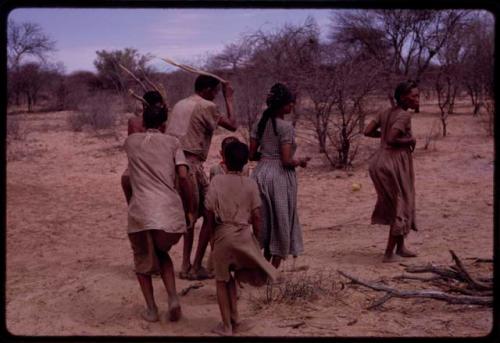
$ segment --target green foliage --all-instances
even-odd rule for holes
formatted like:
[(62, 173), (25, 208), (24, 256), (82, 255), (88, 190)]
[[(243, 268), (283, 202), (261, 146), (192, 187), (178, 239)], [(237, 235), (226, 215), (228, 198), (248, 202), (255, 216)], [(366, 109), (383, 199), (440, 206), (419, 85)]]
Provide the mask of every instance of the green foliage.
[(151, 59), (151, 55), (140, 55), (137, 50), (133, 48), (126, 48), (122, 50), (105, 51), (107, 50), (96, 51), (97, 57), (94, 62), (98, 75), (103, 87), (106, 89), (112, 89), (119, 93), (123, 93), (134, 83), (126, 72), (121, 69), (119, 65), (120, 63), (140, 78), (140, 75), (151, 73), (153, 71), (145, 65)]

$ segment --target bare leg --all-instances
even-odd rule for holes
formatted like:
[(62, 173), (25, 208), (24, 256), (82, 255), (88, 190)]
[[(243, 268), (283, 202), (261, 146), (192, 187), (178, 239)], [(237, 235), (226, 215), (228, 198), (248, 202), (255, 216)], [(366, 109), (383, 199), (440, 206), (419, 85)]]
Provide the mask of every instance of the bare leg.
[[(202, 266), (202, 262), (209, 240), (210, 242), (210, 232), (208, 227), (209, 223), (206, 212), (204, 213), (202, 226), (199, 235), (198, 244), (195, 256), (192, 267), (192, 271), (190, 277), (194, 279), (201, 280), (214, 277)], [(203, 244), (204, 241), (207, 244)]]
[(383, 260), (384, 263), (392, 262), (396, 262), (397, 260), (394, 256), (394, 249), (396, 245), (397, 240), (397, 236), (393, 236), (389, 231), (389, 236)]
[[(237, 308), (237, 290), (236, 279), (231, 277), (231, 278), (227, 285), (229, 294), (230, 306), (230, 318), (233, 332), (241, 332), (246, 331), (250, 329), (254, 326), (254, 322), (250, 320), (240, 320), (239, 314)], [(265, 280), (263, 280), (262, 285), (265, 285)], [(245, 273), (237, 273), (242, 275)], [(237, 275), (234, 276), (237, 277)]]
[(187, 278), (187, 274), (190, 270), (191, 266), (190, 258), (192, 250), (194, 235), (194, 224), (190, 227), (188, 227), (187, 231), (184, 235), (183, 244), (183, 253), (182, 264), (180, 274), (181, 278)]
[(229, 295), (230, 305), (230, 312), (231, 324), (234, 326), (238, 325), (239, 321), (239, 315), (237, 309), (237, 289), (235, 279), (231, 277), (227, 285)]
[(150, 275), (137, 273), (137, 278), (141, 288), (141, 290), (145, 299), (147, 307), (146, 311), (140, 315), (147, 321), (151, 322), (155, 322), (159, 320), (158, 315), (158, 310), (154, 298), (154, 293), (152, 283), (152, 279)]
[(222, 335), (232, 335), (233, 332), (231, 322), (231, 311), (230, 296), (228, 286), (226, 282), (222, 281), (216, 281), (217, 298), (222, 319), (222, 323), (212, 330), (215, 333)]
[(405, 247), (404, 241), (405, 237), (403, 235), (397, 237), (396, 250), (396, 254), (397, 254), (403, 257), (415, 257), (418, 255), (417, 254), (409, 250)]
[(282, 257), (276, 255), (272, 255), (271, 262), (272, 265), (277, 269), (278, 269), (281, 263), (282, 259)]
[(161, 277), (166, 289), (168, 297), (169, 319), (171, 321), (179, 321), (181, 314), (181, 309), (180, 305), (179, 298), (176, 292), (175, 277), (173, 265), (171, 258), (168, 254), (162, 254), (160, 258), (160, 273)]
[(127, 203), (129, 205), (132, 194), (132, 188), (130, 183), (130, 179), (128, 175), (123, 175), (122, 174), (121, 181), (122, 188), (126, 198)]

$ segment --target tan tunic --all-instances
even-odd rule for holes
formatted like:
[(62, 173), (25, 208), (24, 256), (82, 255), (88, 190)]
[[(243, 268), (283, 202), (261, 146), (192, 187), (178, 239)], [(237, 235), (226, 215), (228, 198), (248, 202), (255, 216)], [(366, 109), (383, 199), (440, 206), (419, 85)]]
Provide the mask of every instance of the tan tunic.
[[(217, 175), (222, 175), (227, 173), (225, 163), (224, 165), (223, 161), (212, 166), (209, 171), (210, 179), (211, 180)], [(248, 165), (244, 165), (242, 172), (242, 175), (247, 176), (249, 176), (249, 170)]]
[(215, 103), (202, 98), (199, 95), (195, 94), (178, 102), (173, 108), (168, 120), (167, 125), (166, 133), (177, 137), (180, 139), (183, 150), (195, 155), (202, 161), (206, 160), (212, 139), (213, 133), (217, 127), (221, 115)]
[(393, 127), (399, 130), (406, 136), (411, 136), (411, 118), (410, 114), (399, 108), (395, 108), (381, 114), (374, 120), (381, 129), (381, 139), (380, 148), (371, 161), (369, 168), (369, 173), (377, 192), (377, 201), (372, 216), (372, 224), (391, 225), (391, 235), (399, 236), (408, 234), (411, 229), (416, 230), (415, 215), (415, 200), (414, 173), (412, 157), (412, 153), (408, 147), (394, 147), (387, 144), (387, 138), (390, 131)]
[(254, 180), (242, 175), (230, 173), (228, 174), (215, 176), (210, 184), (205, 201), (206, 208), (215, 213), (216, 226), (213, 237), (213, 257), (215, 268), (215, 278), (219, 281), (228, 281), (230, 277), (230, 269), (240, 273), (246, 271), (260, 277), (276, 279), (277, 271), (263, 256), (257, 240), (253, 234), (249, 225), (252, 210), (261, 206), (259, 190)]
[(147, 132), (130, 134), (125, 142), (125, 149), (128, 158), (130, 179), (133, 193), (128, 209), (128, 233), (131, 233), (154, 229), (172, 233), (182, 233), (186, 231), (186, 223), (181, 199), (175, 188), (175, 165), (188, 165), (177, 138), (163, 134), (157, 130), (148, 130)]

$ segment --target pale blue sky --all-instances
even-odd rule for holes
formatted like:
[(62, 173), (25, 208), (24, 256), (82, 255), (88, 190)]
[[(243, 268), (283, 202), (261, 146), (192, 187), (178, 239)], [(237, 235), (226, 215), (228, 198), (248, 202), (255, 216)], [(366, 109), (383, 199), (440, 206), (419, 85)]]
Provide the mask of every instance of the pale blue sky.
[[(314, 17), (320, 27), (322, 39), (326, 37), (332, 11), (327, 9), (154, 9), (70, 9), (54, 8), (50, 9), (34, 8), (30, 9), (22, 8), (11, 11), (9, 18), (21, 23), (27, 21), (38, 23), (47, 35), (56, 41), (57, 52), (53, 54), (53, 62), (62, 61), (68, 73), (77, 70), (95, 70), (93, 64), (96, 50), (112, 50), (130, 47), (135, 48), (142, 54), (150, 53), (156, 56), (166, 56), (181, 62), (196, 61), (210, 53), (220, 52), (226, 44), (236, 41), (242, 33), (254, 31), (258, 29), (271, 30), (278, 28), (285, 23), (302, 24), (308, 16)], [(157, 60), (155, 64), (161, 70), (172, 70), (168, 65)]]

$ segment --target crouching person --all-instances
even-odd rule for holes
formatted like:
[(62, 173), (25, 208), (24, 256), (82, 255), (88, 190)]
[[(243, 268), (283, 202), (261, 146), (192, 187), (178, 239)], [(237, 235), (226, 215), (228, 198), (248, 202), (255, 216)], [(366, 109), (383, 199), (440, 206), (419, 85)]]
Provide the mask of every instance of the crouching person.
[[(210, 183), (205, 201), (208, 223), (206, 227), (207, 232), (200, 235), (202, 249), (198, 249), (197, 254), (203, 254), (209, 239), (212, 238), (213, 250), (213, 259), (215, 274), (217, 298), (222, 318), (222, 322), (212, 331), (221, 335), (231, 335), (239, 330), (243, 330), (243, 324), (240, 320), (237, 309), (236, 281), (250, 284), (257, 287), (265, 285), (268, 280), (275, 281), (277, 277), (277, 271), (263, 256), (257, 239), (261, 225), (260, 210), (261, 203), (259, 190), (255, 181), (246, 176), (242, 175), (242, 169), (248, 161), (248, 146), (238, 141), (227, 144), (223, 152), (224, 163), (227, 168), (227, 173), (222, 175), (216, 175)], [(252, 224), (253, 233), (248, 224)]]
[[(177, 138), (164, 134), (167, 115), (167, 109), (163, 101), (143, 107), (143, 121), (145, 132), (140, 132), (129, 135), (125, 142), (125, 150), (128, 158), (130, 181), (133, 190), (128, 209), (128, 234), (134, 257), (135, 270), (140, 287), (145, 299), (147, 308), (141, 314), (146, 321), (154, 322), (159, 320), (158, 309), (154, 298), (151, 274), (159, 273), (165, 286), (168, 297), (168, 316), (170, 321), (178, 321), (181, 315), (181, 308), (176, 290), (173, 264), (169, 254), (170, 248), (177, 243), (186, 231), (187, 220), (184, 213), (182, 200), (189, 201), (191, 192), (188, 180), (188, 170), (186, 160)], [(177, 172), (180, 184), (180, 192), (176, 191), (174, 181)]]

